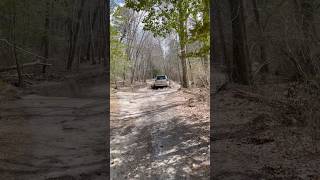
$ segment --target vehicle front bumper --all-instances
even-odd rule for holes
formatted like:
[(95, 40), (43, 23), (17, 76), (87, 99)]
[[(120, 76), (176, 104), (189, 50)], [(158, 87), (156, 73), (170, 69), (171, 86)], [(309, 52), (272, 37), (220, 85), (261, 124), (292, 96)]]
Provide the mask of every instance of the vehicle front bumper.
[(169, 86), (169, 83), (154, 83), (154, 86), (157, 87), (165, 87)]

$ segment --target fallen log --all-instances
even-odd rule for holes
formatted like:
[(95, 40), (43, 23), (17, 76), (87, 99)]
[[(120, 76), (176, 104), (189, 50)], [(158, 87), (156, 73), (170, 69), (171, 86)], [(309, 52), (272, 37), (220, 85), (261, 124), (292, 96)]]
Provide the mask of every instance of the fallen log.
[(296, 109), (293, 102), (289, 100), (279, 99), (268, 97), (258, 94), (241, 90), (239, 89), (237, 89), (233, 91), (233, 93), (234, 97), (238, 98), (247, 99), (250, 101), (252, 101), (266, 104), (273, 107), (279, 107), (284, 108), (282, 107), (287, 107), (291, 109)]
[[(0, 77), (5, 79), (8, 78), (16, 78), (19, 76), (16, 74), (12, 74), (14, 75), (1, 75)], [(33, 77), (33, 74), (22, 74), (22, 76), (23, 76), (30, 79)]]
[(41, 59), (46, 60), (48, 59), (44, 57), (29, 51), (23, 48), (16, 45), (17, 44), (12, 43), (5, 39), (0, 39), (1, 42), (3, 42), (9, 46), (14, 47), (19, 51), (20, 51), (33, 56), (38, 59)]
[[(15, 77), (11, 76), (13, 77), (8, 77), (4, 79), (5, 81), (11, 83), (12, 84), (16, 84), (14, 83), (18, 82), (18, 77)], [(24, 79), (23, 82), (25, 84), (33, 85), (32, 84), (34, 83), (30, 81)]]
[[(21, 65), (21, 68), (32, 66), (38, 65), (47, 66), (52, 66), (52, 64), (43, 63), (39, 61), (34, 61), (36, 62), (26, 63)], [(11, 67), (2, 68), (1, 67), (0, 72), (4, 72), (14, 70), (18, 67), (15, 66), (9, 66)]]

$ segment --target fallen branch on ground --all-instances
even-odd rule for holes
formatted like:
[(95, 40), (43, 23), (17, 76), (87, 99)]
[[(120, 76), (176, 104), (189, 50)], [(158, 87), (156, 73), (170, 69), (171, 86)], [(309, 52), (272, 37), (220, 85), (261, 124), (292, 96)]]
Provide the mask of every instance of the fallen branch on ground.
[[(14, 75), (1, 75), (0, 77), (3, 79), (18, 78), (18, 75), (16, 74), (12, 74)], [(27, 78), (32, 79), (32, 77), (35, 75), (31, 74), (22, 74), (22, 76)]]
[(291, 109), (296, 109), (296, 108), (291, 101), (280, 99), (276, 99), (269, 97), (263, 96), (259, 94), (254, 93), (245, 91), (238, 89), (237, 89), (233, 91), (234, 97), (240, 98), (244, 98), (249, 100), (250, 101), (258, 102), (267, 104), (268, 105), (274, 107), (279, 107), (284, 108), (282, 107), (287, 107)]
[[(47, 66), (52, 66), (52, 64), (43, 63), (38, 60), (38, 61), (33, 62), (29, 63), (22, 64), (21, 66), (22, 68), (32, 66), (38, 65)], [(9, 70), (14, 70), (18, 67), (14, 66), (9, 66), (11, 67), (2, 68), (1, 67), (0, 72), (11, 71)]]
[(217, 87), (217, 89), (215, 93), (213, 94), (218, 94), (220, 92), (224, 90), (226, 90), (228, 83), (229, 82), (224, 82), (221, 86)]
[[(18, 77), (12, 77), (14, 76), (7, 78), (4, 80), (7, 82), (13, 83), (12, 84), (16, 82), (18, 82)], [(24, 79), (23, 82), (26, 84), (32, 85), (34, 83), (30, 81)]]
[(266, 61), (262, 63), (253, 74), (254, 79), (262, 69), (264, 67), (270, 64), (272, 62), (270, 61)]
[(15, 44), (12, 43), (5, 39), (0, 39), (1, 42), (3, 42), (9, 46), (14, 47), (16, 47), (16, 49), (27, 54), (29, 54), (35, 57), (41, 59), (46, 60), (48, 59), (44, 57), (34, 53), (27, 50), (24, 50), (26, 49), (20, 47)]

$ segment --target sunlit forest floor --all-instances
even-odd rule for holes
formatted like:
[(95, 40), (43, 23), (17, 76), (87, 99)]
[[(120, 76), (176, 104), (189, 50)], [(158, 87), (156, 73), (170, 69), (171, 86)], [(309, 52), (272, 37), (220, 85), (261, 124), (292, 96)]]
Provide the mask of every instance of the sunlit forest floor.
[(256, 87), (252, 88), (246, 86), (232, 85), (227, 85), (214, 95), (215, 100), (212, 105), (214, 113), (213, 124), (211, 135), (213, 147), (211, 154), (213, 161), (211, 167), (215, 179), (244, 179), (248, 180), (263, 179), (308, 179), (315, 180), (319, 179), (320, 169), (320, 164), (319, 160), (320, 152), (319, 133), (319, 105), (316, 98), (310, 99), (303, 89), (307, 88), (303, 85), (297, 85), (292, 92), (292, 83), (274, 83), (270, 84), (261, 84)]
[(132, 89), (124, 87), (115, 91), (111, 98), (111, 179), (118, 179), (116, 180), (128, 179), (207, 179), (209, 175), (209, 112), (208, 93), (203, 93), (180, 89), (177, 83), (171, 88), (152, 90), (149, 85)]

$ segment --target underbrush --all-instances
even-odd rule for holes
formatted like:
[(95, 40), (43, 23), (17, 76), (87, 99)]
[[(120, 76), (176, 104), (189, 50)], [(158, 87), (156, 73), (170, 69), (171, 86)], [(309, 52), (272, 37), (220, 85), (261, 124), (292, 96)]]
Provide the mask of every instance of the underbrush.
[[(225, 168), (229, 171), (237, 171), (227, 163), (221, 163), (232, 155), (234, 163), (246, 163), (243, 168), (243, 171), (252, 169), (252, 167), (257, 167), (255, 173), (260, 174), (268, 179), (297, 179), (291, 177), (302, 177), (299, 179), (306, 179), (306, 176), (319, 174), (319, 161), (317, 161), (320, 154), (320, 91), (315, 82), (283, 82), (279, 83), (261, 84), (255, 87), (243, 86), (229, 83), (213, 94), (213, 106), (215, 107), (213, 121), (214, 126), (211, 135), (211, 140), (216, 146), (217, 153), (212, 157), (218, 159), (222, 168), (220, 169), (216, 167), (216, 171), (224, 170)], [(220, 156), (227, 154), (225, 158)], [(276, 171), (281, 168), (281, 172)]]
[(287, 147), (284, 149), (296, 149), (300, 148), (303, 153), (314, 154), (320, 153), (320, 88), (319, 81), (315, 80), (310, 81), (298, 82), (292, 82), (279, 84), (269, 85), (258, 87), (259, 91), (263, 93), (263, 97), (267, 100), (259, 101), (268, 105), (273, 109), (274, 121), (280, 125), (280, 134), (283, 138), (283, 143)]
[[(244, 104), (247, 103), (251, 105), (256, 109), (255, 113), (259, 116), (259, 107), (263, 107), (263, 111), (271, 116), (269, 119), (275, 125), (271, 131), (272, 131), (275, 137), (279, 140), (282, 147), (281, 149), (299, 149), (300, 152), (311, 154), (316, 154), (320, 153), (320, 87), (318, 81), (313, 81), (278, 83), (274, 83), (262, 85), (261, 84), (254, 87), (252, 87), (229, 84), (221, 90), (231, 94), (230, 95), (234, 97), (229, 102), (235, 102), (239, 101)], [(246, 107), (242, 106), (238, 106), (236, 111), (243, 111), (246, 115)], [(255, 130), (253, 126), (248, 126), (251, 130)], [(265, 119), (262, 123), (266, 123)]]
[(304, 131), (309, 138), (312, 146), (309, 151), (313, 153), (319, 153), (320, 151), (319, 147), (320, 137), (320, 87), (318, 81), (311, 81), (299, 84), (295, 84), (291, 90), (291, 96), (287, 97), (287, 98), (296, 100), (292, 103), (296, 110), (294, 113), (294, 117), (298, 120), (300, 126)]

